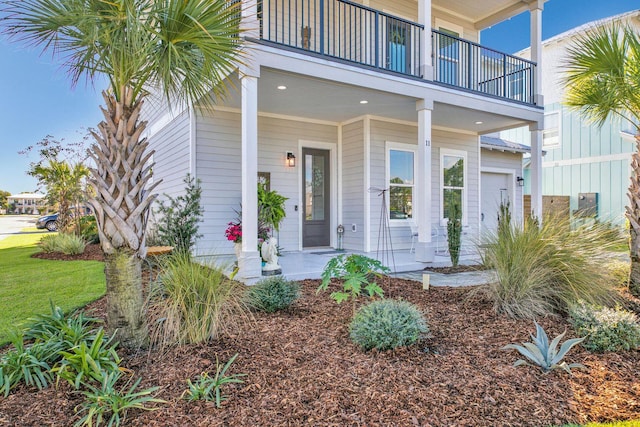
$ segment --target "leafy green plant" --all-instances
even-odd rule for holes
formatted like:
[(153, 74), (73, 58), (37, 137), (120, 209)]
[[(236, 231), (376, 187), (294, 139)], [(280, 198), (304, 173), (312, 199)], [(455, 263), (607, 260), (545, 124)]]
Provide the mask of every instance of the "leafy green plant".
[(630, 350), (640, 348), (640, 325), (636, 316), (632, 313), (617, 307), (615, 309), (590, 305), (581, 301), (570, 308), (569, 313), (569, 318), (579, 336), (586, 338), (582, 346), (593, 352), (600, 352)]
[(104, 330), (100, 327), (93, 336), (86, 340), (82, 340), (76, 345), (67, 350), (59, 351), (62, 358), (60, 362), (52, 369), (52, 373), (57, 373), (58, 377), (67, 381), (78, 390), (82, 384), (86, 384), (92, 380), (101, 382), (105, 375), (119, 371), (119, 364), (121, 360), (116, 352), (117, 343), (113, 343), (115, 337), (115, 333), (110, 339), (105, 339)]
[(300, 285), (296, 282), (287, 280), (281, 276), (275, 276), (263, 279), (249, 289), (249, 296), (250, 305), (256, 309), (270, 313), (284, 309), (288, 307), (299, 297), (300, 291)]
[(515, 362), (514, 366), (528, 365), (540, 367), (545, 373), (555, 369), (562, 369), (571, 374), (571, 368), (584, 368), (583, 365), (575, 363), (569, 364), (561, 361), (572, 347), (584, 341), (584, 338), (576, 338), (567, 340), (557, 349), (560, 342), (566, 333), (566, 331), (555, 337), (551, 343), (544, 329), (535, 321), (536, 330), (536, 334), (535, 338), (531, 333), (532, 342), (526, 342), (521, 345), (511, 344), (506, 345), (503, 349), (512, 349), (516, 350), (528, 360), (521, 359)]
[(66, 315), (61, 308), (56, 306), (50, 300), (51, 314), (39, 314), (30, 319), (27, 327), (24, 332), (24, 338), (28, 340), (43, 341), (59, 340), (69, 347), (71, 347), (88, 338), (93, 332), (94, 328), (97, 324), (101, 323), (101, 319), (88, 317), (81, 311), (71, 315)]
[(369, 350), (375, 348), (379, 350), (389, 350), (401, 346), (413, 345), (419, 338), (429, 332), (426, 320), (419, 309), (406, 301), (384, 299), (370, 303), (360, 308), (354, 317), (349, 327), (351, 340), (365, 350)]
[(189, 253), (195, 244), (197, 238), (202, 237), (198, 232), (199, 226), (198, 224), (202, 217), (204, 211), (201, 205), (201, 198), (202, 190), (200, 186), (200, 181), (195, 179), (188, 174), (183, 182), (186, 183), (185, 194), (174, 198), (165, 194), (168, 203), (159, 200), (157, 209), (154, 211), (159, 217), (155, 224), (156, 229), (154, 231), (156, 238), (165, 245), (172, 246), (176, 252)]
[(454, 268), (458, 265), (461, 245), (462, 223), (461, 218), (462, 214), (458, 203), (455, 202), (451, 204), (451, 217), (448, 218), (447, 227), (448, 247), (452, 264)]
[(85, 241), (80, 237), (74, 234), (60, 233), (55, 234), (51, 234), (43, 237), (40, 242), (39, 245), (43, 252), (51, 253), (52, 252), (61, 252), (67, 255), (75, 255), (83, 253), (86, 245)]
[(266, 183), (258, 182), (258, 220), (260, 224), (278, 231), (281, 222), (286, 217), (285, 202), (288, 198), (284, 197), (274, 190), (267, 190)]
[(239, 378), (247, 374), (237, 374), (227, 375), (227, 371), (238, 355), (237, 352), (223, 367), (216, 357), (216, 374), (212, 378), (206, 371), (199, 375), (193, 383), (190, 379), (187, 379), (188, 388), (183, 395), (188, 401), (202, 400), (211, 401), (215, 400), (216, 407), (220, 408), (223, 401), (227, 400), (227, 396), (222, 394), (222, 386), (234, 383), (243, 383), (243, 381)]
[(22, 336), (16, 335), (13, 340), (14, 349), (9, 351), (0, 358), (0, 391), (5, 397), (9, 395), (10, 391), (21, 382), (28, 386), (36, 386), (39, 390), (47, 387), (52, 381), (51, 367), (59, 357), (58, 352), (62, 349), (62, 345), (59, 341), (45, 342), (38, 342), (31, 345), (25, 346)]
[(125, 421), (127, 413), (130, 409), (153, 410), (157, 409), (144, 406), (149, 403), (167, 403), (163, 400), (155, 398), (152, 395), (159, 390), (159, 387), (153, 387), (136, 392), (141, 380), (137, 379), (127, 390), (129, 380), (121, 388), (117, 388), (117, 384), (121, 377), (121, 371), (116, 371), (109, 374), (104, 375), (98, 387), (91, 384), (85, 384), (87, 390), (82, 391), (86, 400), (75, 409), (80, 414), (85, 414), (74, 426), (100, 426), (104, 422), (108, 422), (108, 426), (119, 426)]
[(150, 312), (156, 321), (152, 323), (152, 342), (161, 346), (186, 343), (196, 343), (218, 338), (223, 333), (233, 328), (239, 321), (249, 317), (249, 307), (247, 303), (247, 287), (242, 283), (228, 279), (221, 267), (213, 265), (204, 265), (193, 261), (188, 254), (179, 252), (162, 260), (158, 284), (150, 298)]
[(91, 244), (95, 244), (99, 243), (99, 235), (97, 226), (97, 222), (95, 216), (90, 215), (75, 217), (74, 224), (74, 229), (75, 233), (81, 237), (86, 242)]
[(380, 261), (369, 258), (363, 255), (355, 254), (345, 255), (345, 254), (332, 258), (326, 265), (321, 276), (322, 281), (316, 292), (317, 293), (327, 290), (332, 278), (343, 279), (343, 291), (332, 292), (330, 296), (339, 304), (350, 299), (352, 300), (354, 314), (356, 301), (363, 289), (367, 292), (370, 297), (376, 296), (383, 297), (384, 293), (382, 289), (376, 283), (371, 281), (372, 277), (380, 276), (390, 271), (388, 267), (384, 266)]
[(565, 222), (549, 216), (541, 225), (532, 220), (526, 220), (523, 225), (502, 223), (494, 235), (490, 235), (480, 249), (484, 266), (495, 271), (495, 279), (484, 289), (493, 303), (496, 311), (517, 318), (535, 318), (555, 313), (566, 313), (570, 305), (582, 299), (590, 303), (609, 305), (615, 301), (614, 282), (609, 271), (592, 260), (604, 258), (615, 242), (610, 239), (611, 235), (597, 225), (584, 225), (571, 230)]

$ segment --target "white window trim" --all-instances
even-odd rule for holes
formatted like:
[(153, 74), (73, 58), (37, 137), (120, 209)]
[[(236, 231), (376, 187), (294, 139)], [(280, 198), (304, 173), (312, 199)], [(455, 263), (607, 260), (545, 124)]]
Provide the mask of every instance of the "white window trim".
[(463, 158), (463, 183), (464, 185), (462, 191), (462, 223), (465, 227), (468, 223), (468, 208), (467, 197), (469, 181), (468, 180), (468, 153), (467, 151), (444, 148), (440, 148), (439, 183), (439, 222), (441, 226), (447, 226), (448, 219), (444, 218), (444, 206), (443, 202), (444, 194), (444, 178), (443, 174), (444, 156), (454, 156)]
[(414, 144), (409, 144), (390, 141), (385, 141), (385, 188), (390, 188), (390, 150), (411, 152), (413, 155), (413, 170), (414, 178), (412, 188), (412, 218), (402, 219), (390, 219), (390, 200), (388, 200), (389, 205), (387, 207), (386, 213), (390, 227), (405, 227), (409, 226), (409, 222), (414, 221), (417, 217), (417, 207), (415, 202), (416, 192), (417, 154), (418, 147)]
[(558, 142), (555, 144), (545, 144), (545, 133), (547, 132), (546, 123), (543, 129), (542, 142), (542, 149), (553, 149), (560, 148), (562, 144), (562, 110), (555, 110), (553, 111), (545, 111), (544, 116), (546, 122), (546, 117), (551, 115), (556, 114), (558, 118), (557, 120), (558, 126), (557, 125), (558, 138)]

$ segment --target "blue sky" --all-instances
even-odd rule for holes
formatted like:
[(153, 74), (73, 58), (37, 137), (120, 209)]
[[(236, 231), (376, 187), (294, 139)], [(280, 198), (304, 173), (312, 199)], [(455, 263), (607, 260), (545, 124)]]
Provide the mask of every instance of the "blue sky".
[[(25, 173), (30, 162), (38, 158), (19, 155), (18, 151), (35, 144), (47, 135), (71, 141), (78, 140), (81, 128), (94, 127), (102, 118), (98, 107), (102, 102), (100, 94), (101, 87), (96, 88), (83, 83), (72, 90), (66, 73), (49, 54), (40, 55), (39, 51), (0, 39), (0, 189), (14, 193), (35, 190), (36, 181)], [(543, 15), (543, 39), (548, 38), (587, 22), (640, 8), (640, 0), (551, 0), (546, 3)], [(528, 31), (521, 30), (529, 27), (529, 13), (527, 12), (482, 32), (481, 36), (482, 44), (509, 53), (515, 52), (529, 45)]]

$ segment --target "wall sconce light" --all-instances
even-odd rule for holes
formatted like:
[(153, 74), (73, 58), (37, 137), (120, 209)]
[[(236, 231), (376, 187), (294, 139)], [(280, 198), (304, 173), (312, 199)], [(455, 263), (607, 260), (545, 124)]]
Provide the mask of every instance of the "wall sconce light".
[(518, 186), (523, 187), (524, 185), (524, 178), (519, 176), (516, 179)]
[(295, 155), (291, 152), (287, 152), (286, 155), (286, 163), (288, 167), (295, 167), (295, 159), (296, 161)]

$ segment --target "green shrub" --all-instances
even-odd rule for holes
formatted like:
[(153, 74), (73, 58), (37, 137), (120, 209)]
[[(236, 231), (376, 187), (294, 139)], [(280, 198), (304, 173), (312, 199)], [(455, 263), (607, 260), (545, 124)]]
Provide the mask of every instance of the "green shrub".
[(609, 273), (613, 279), (614, 286), (622, 287), (626, 287), (628, 286), (630, 270), (630, 263), (617, 260), (611, 260), (606, 266)]
[(566, 313), (570, 305), (581, 299), (591, 303), (610, 304), (614, 302), (613, 281), (609, 271), (592, 260), (600, 259), (606, 255), (610, 247), (615, 244), (605, 230), (601, 230), (597, 225), (579, 227), (572, 231), (563, 221), (552, 218), (546, 218), (541, 227), (535, 220), (526, 220), (523, 225), (517, 225), (502, 221), (496, 234), (489, 237), (481, 249), (484, 266), (495, 270), (495, 279), (486, 289), (497, 311), (518, 318), (532, 318), (541, 317), (553, 313)]
[(58, 377), (67, 381), (78, 390), (82, 384), (86, 384), (92, 380), (102, 382), (104, 376), (118, 371), (119, 367), (120, 359), (116, 352), (117, 343), (113, 343), (115, 333), (110, 339), (105, 339), (103, 329), (99, 328), (92, 336), (67, 350), (59, 351), (62, 358), (60, 362), (51, 371), (57, 373)]
[(73, 234), (59, 233), (45, 236), (42, 238), (39, 244), (43, 252), (49, 253), (54, 252), (60, 252), (69, 255), (75, 255), (83, 253), (86, 245), (85, 241), (80, 237)]
[(461, 219), (462, 215), (459, 204), (455, 201), (451, 203), (451, 209), (450, 216), (447, 223), (447, 238), (450, 257), (453, 267), (457, 266), (459, 262), (460, 251), (461, 245), (462, 223)]
[(200, 202), (202, 192), (199, 181), (187, 174), (183, 182), (185, 183), (185, 194), (174, 198), (165, 194), (168, 202), (158, 201), (158, 207), (155, 213), (158, 214), (158, 219), (155, 225), (155, 229), (152, 233), (156, 243), (163, 245), (173, 246), (176, 252), (180, 252), (189, 253), (195, 244), (197, 238), (202, 237), (198, 232), (199, 226), (198, 224), (201, 219), (204, 212)]
[(570, 320), (579, 335), (586, 338), (582, 345), (587, 349), (593, 352), (601, 352), (637, 349), (640, 345), (640, 325), (637, 318), (633, 313), (617, 308), (598, 307), (581, 302), (572, 306), (569, 312)]
[(514, 366), (528, 365), (540, 367), (546, 373), (555, 369), (562, 369), (571, 374), (571, 368), (584, 368), (584, 366), (576, 363), (568, 364), (565, 362), (561, 362), (564, 357), (572, 347), (582, 342), (585, 338), (576, 338), (567, 340), (561, 345), (559, 349), (557, 347), (564, 336), (566, 331), (556, 337), (549, 343), (548, 336), (542, 327), (536, 321), (536, 336), (530, 335), (533, 341), (524, 343), (522, 345), (510, 344), (506, 345), (503, 349), (516, 349), (521, 355), (525, 356), (527, 360), (521, 359), (515, 362)]
[(21, 382), (28, 386), (36, 386), (39, 390), (45, 388), (52, 382), (53, 376), (51, 369), (52, 365), (60, 358), (58, 352), (62, 349), (62, 345), (59, 341), (45, 342), (39, 342), (25, 346), (22, 336), (16, 336), (13, 341), (14, 349), (10, 350), (0, 358), (0, 391), (5, 397), (9, 395), (10, 391)]
[(56, 306), (51, 301), (51, 314), (43, 315), (38, 315), (28, 321), (28, 325), (24, 332), (24, 338), (28, 340), (33, 340), (36, 342), (43, 342), (58, 341), (64, 344), (68, 348), (73, 347), (83, 340), (86, 340), (93, 332), (96, 325), (101, 323), (101, 319), (88, 317), (81, 311), (72, 315), (65, 315), (61, 308)]
[(322, 281), (316, 292), (327, 290), (332, 278), (343, 279), (343, 287), (342, 291), (337, 291), (329, 294), (338, 304), (351, 298), (355, 314), (355, 308), (356, 300), (360, 295), (364, 287), (370, 297), (376, 296), (383, 297), (384, 292), (372, 279), (390, 271), (388, 267), (384, 266), (380, 261), (356, 254), (346, 255), (343, 254), (333, 258), (328, 262), (321, 275)]
[(83, 240), (89, 244), (96, 244), (100, 242), (96, 219), (94, 215), (89, 215), (85, 216), (81, 216), (76, 219), (74, 225), (76, 234), (83, 238)]
[(300, 285), (296, 282), (287, 280), (281, 276), (274, 276), (259, 281), (256, 285), (252, 286), (249, 291), (249, 299), (251, 306), (259, 310), (271, 313), (288, 307), (299, 297), (300, 291)]
[(188, 253), (179, 252), (161, 260), (161, 270), (157, 286), (152, 295), (150, 310), (156, 321), (152, 333), (152, 341), (161, 346), (188, 343), (198, 343), (217, 338), (223, 333), (232, 328), (239, 321), (248, 317), (247, 289), (244, 284), (226, 278), (221, 267), (210, 265), (203, 265), (193, 261)]
[(350, 336), (353, 342), (366, 350), (375, 348), (379, 350), (389, 350), (401, 346), (413, 345), (419, 338), (428, 332), (427, 322), (419, 309), (413, 305), (405, 301), (383, 299), (364, 306), (358, 310), (350, 325)]
[(127, 412), (131, 409), (150, 410), (157, 409), (144, 406), (148, 403), (165, 403), (165, 401), (153, 397), (152, 394), (158, 391), (160, 387), (154, 387), (147, 389), (136, 391), (141, 379), (136, 380), (132, 386), (127, 389), (128, 381), (120, 388), (116, 387), (122, 375), (119, 370), (103, 377), (98, 387), (91, 384), (86, 384), (87, 390), (82, 392), (86, 398), (76, 409), (82, 417), (74, 426), (100, 426), (104, 421), (110, 426), (119, 426), (125, 421)]
[(237, 352), (224, 366), (220, 364), (216, 357), (216, 373), (214, 377), (209, 376), (207, 372), (203, 372), (193, 383), (190, 379), (187, 380), (188, 388), (183, 395), (190, 401), (200, 400), (211, 401), (215, 400), (216, 407), (220, 408), (223, 401), (228, 397), (222, 394), (222, 386), (227, 384), (238, 383), (244, 383), (240, 378), (246, 374), (237, 374), (227, 375), (227, 371), (238, 355)]

